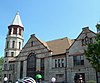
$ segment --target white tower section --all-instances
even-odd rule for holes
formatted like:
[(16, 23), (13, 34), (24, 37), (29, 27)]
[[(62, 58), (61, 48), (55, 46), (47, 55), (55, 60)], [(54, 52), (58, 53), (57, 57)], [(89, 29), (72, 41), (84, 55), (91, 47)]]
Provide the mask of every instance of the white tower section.
[(5, 57), (16, 57), (18, 55), (22, 48), (23, 42), (23, 34), (22, 34), (24, 30), (20, 17), (19, 12), (17, 12), (15, 16), (15, 17), (12, 22), (8, 27), (8, 33), (6, 39), (5, 53)]
[(3, 52), (5, 52), (4, 57), (3, 71), (2, 74), (3, 75), (2, 78), (2, 83), (3, 83), (5, 77), (9, 78), (8, 79), (8, 80), (12, 80), (12, 82), (14, 82), (16, 73), (14, 73), (16, 68), (15, 69), (15, 65), (16, 55), (17, 57), (19, 53), (22, 49), (23, 41), (23, 34), (22, 34), (24, 30), (20, 17), (19, 13), (17, 12), (15, 16), (15, 17), (12, 22), (8, 27), (8, 31), (6, 39), (5, 51)]

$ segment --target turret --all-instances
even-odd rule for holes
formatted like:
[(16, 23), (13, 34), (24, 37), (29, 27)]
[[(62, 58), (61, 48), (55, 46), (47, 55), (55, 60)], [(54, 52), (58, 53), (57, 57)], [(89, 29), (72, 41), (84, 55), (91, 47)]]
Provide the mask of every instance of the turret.
[(23, 42), (23, 32), (24, 30), (23, 25), (21, 21), (21, 19), (18, 11), (15, 16), (15, 17), (12, 22), (8, 27), (8, 33), (6, 39), (5, 53), (5, 57), (14, 57), (18, 55), (22, 48)]

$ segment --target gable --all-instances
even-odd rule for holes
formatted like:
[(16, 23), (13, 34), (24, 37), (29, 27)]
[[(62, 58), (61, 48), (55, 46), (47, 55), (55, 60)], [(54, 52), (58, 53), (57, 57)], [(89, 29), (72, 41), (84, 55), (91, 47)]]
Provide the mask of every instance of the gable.
[(35, 55), (45, 53), (51, 50), (47, 47), (46, 43), (40, 40), (36, 37), (35, 37), (34, 33), (33, 35), (31, 35), (29, 39), (21, 51), (19, 55), (20, 56), (26, 56), (30, 53), (32, 53), (30, 52), (37, 54)]
[(84, 28), (83, 28), (81, 33), (79, 35), (75, 40), (71, 46), (70, 45), (69, 51), (69, 55), (77, 54), (75, 55), (82, 53), (84, 53), (84, 51), (86, 44), (83, 45), (83, 43), (86, 43), (86, 41), (83, 42), (83, 39), (84, 41), (87, 36), (88, 42), (89, 40), (89, 43), (91, 38), (93, 42), (94, 42), (96, 34), (97, 33), (95, 33), (88, 28), (90, 27), (86, 27)]

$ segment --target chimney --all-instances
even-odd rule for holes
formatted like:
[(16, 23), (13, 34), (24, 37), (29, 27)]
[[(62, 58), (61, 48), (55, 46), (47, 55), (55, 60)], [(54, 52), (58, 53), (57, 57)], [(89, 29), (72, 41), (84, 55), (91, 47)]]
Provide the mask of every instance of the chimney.
[(34, 37), (35, 35), (36, 34), (31, 34), (31, 37)]
[(88, 31), (89, 29), (89, 27), (87, 26), (81, 29), (84, 31)]

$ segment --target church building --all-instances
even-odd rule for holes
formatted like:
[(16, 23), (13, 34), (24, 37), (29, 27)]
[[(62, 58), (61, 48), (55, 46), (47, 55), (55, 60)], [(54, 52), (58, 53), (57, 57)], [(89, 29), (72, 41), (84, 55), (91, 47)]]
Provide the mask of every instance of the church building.
[[(91, 80), (96, 80), (95, 72), (91, 65), (90, 64), (86, 59), (84, 54), (84, 50), (86, 46), (86, 44), (94, 42), (95, 40), (96, 33), (90, 30), (89, 27), (86, 27), (82, 29), (82, 31), (79, 36), (75, 39), (70, 39), (67, 37), (62, 38), (45, 42), (38, 38), (35, 34), (31, 34), (30, 37), (25, 45), (23, 46), (24, 39), (23, 36), (24, 27), (21, 21), (21, 19), (19, 13), (20, 12), (17, 12), (12, 22), (8, 27), (8, 31), (6, 39), (6, 43), (5, 48), (3, 69), (2, 76), (2, 83), (3, 83), (5, 77), (9, 78), (8, 79), (7, 82), (11, 82), (12, 83), (19, 79), (21, 79), (24, 77), (31, 77), (35, 79), (36, 74), (40, 74), (43, 76), (43, 80), (47, 83), (49, 83), (50, 82), (52, 77), (55, 77), (57, 82), (62, 82), (66, 81), (69, 83), (73, 83), (75, 73), (79, 73), (83, 75), (84, 81)], [(91, 76), (92, 74), (92, 78)]]

